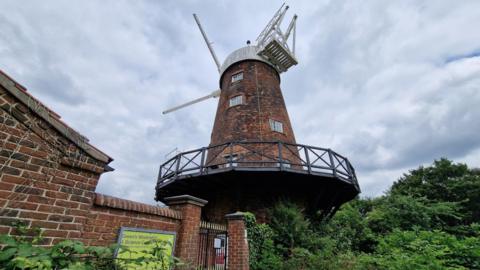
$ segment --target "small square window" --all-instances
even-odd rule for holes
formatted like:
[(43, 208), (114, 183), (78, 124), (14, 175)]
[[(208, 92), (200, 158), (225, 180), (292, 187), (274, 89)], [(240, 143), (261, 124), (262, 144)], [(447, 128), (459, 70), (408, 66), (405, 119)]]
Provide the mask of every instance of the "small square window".
[(240, 95), (230, 98), (229, 103), (229, 107), (231, 107), (243, 104), (243, 96), (241, 95)]
[(278, 132), (283, 133), (283, 123), (272, 119), (270, 119), (269, 122), (271, 130), (274, 131)]
[(287, 160), (283, 160), (281, 164), (280, 162), (276, 163), (277, 165), (277, 167), (283, 166), (281, 167), (285, 168), (291, 168), (291, 165), (289, 161)]
[(232, 77), (231, 82), (233, 83), (239, 81), (243, 79), (243, 72), (238, 72), (240, 73), (233, 74)]
[(238, 158), (238, 154), (233, 154), (231, 155), (225, 155), (223, 156), (227, 163), (226, 166), (228, 166), (237, 167), (238, 163), (236, 162)]

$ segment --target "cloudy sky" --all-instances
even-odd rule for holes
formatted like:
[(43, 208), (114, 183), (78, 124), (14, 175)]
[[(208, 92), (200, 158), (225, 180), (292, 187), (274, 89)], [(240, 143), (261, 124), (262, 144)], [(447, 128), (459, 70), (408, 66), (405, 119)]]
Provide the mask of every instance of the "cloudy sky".
[[(218, 87), (218, 73), (192, 17), (192, 13), (198, 14), (221, 61), (233, 50), (243, 46), (248, 38), (253, 41), (282, 2), (278, 1), (49, 1), (33, 1), (1, 0), (0, 5), (0, 68), (29, 89), (31, 93), (61, 115), (63, 120), (89, 138), (91, 143), (115, 159), (111, 164), (116, 170), (102, 176), (97, 191), (153, 204), (154, 188), (159, 166), (172, 149), (187, 150), (208, 145), (217, 102), (213, 99), (165, 116), (160, 113), (164, 109), (209, 93)], [(300, 63), (282, 75), (282, 88), (298, 143), (331, 148), (348, 157), (355, 167), (364, 196), (379, 196), (404, 172), (444, 156), (476, 168), (480, 165), (480, 0), (446, 1), (377, 1), (292, 1), (285, 25), (294, 13), (299, 15), (297, 26), (297, 57)]]

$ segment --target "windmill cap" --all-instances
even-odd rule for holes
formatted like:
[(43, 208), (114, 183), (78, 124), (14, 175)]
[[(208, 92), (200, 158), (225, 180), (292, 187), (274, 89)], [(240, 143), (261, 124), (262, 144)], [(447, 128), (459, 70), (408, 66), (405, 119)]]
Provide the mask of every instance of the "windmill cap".
[(247, 60), (253, 60), (263, 62), (269, 65), (274, 68), (277, 72), (279, 72), (275, 66), (274, 65), (257, 54), (258, 49), (257, 46), (247, 46), (236, 50), (231, 53), (230, 53), (220, 68), (220, 85), (221, 87), (221, 82), (224, 72), (231, 66), (236, 63)]

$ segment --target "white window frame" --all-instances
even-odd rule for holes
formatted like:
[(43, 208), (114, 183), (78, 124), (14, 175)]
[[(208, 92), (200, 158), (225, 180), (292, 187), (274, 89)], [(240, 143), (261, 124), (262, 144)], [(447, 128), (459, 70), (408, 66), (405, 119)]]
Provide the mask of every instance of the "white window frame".
[(231, 83), (233, 83), (243, 80), (243, 72), (239, 72), (234, 74), (233, 74), (231, 78)]
[(276, 132), (283, 133), (284, 133), (283, 127), (283, 123), (279, 121), (273, 119), (269, 119), (269, 122), (271, 130)]
[(277, 165), (277, 167), (281, 167), (290, 169), (291, 168), (291, 164), (288, 160), (284, 160), (280, 163), (281, 162), (276, 163)]
[[(232, 155), (228, 154), (223, 156), (223, 158), (225, 158), (227, 162), (228, 163), (224, 165), (226, 166), (231, 165), (233, 167), (237, 167), (238, 165), (239, 164), (235, 161), (237, 161), (239, 157), (238, 154), (234, 153)], [(230, 165), (229, 161), (230, 163), (230, 157), (232, 157), (232, 162)]]
[(238, 96), (234, 96), (229, 99), (229, 107), (233, 107), (236, 106), (243, 104), (243, 95), (236, 95)]

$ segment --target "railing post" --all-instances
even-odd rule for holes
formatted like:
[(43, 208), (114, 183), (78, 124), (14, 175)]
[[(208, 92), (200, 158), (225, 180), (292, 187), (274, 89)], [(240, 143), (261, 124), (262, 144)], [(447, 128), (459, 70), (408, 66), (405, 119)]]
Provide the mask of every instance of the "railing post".
[(282, 144), (281, 142), (277, 142), (278, 144), (279, 160), (280, 170), (283, 170), (283, 164), (282, 149)]
[(158, 183), (162, 179), (162, 175), (163, 165), (164, 164), (160, 165), (159, 172), (157, 180), (157, 185)]
[(230, 149), (229, 162), (229, 166), (232, 167), (233, 167), (233, 143), (230, 143)]
[(177, 160), (176, 159), (177, 164), (176, 162), (175, 176), (177, 176), (179, 173), (180, 162), (181, 160), (182, 154), (179, 154)]
[(349, 159), (345, 159), (346, 161), (347, 166), (348, 170), (349, 178), (352, 184), (353, 184), (358, 187), (358, 185), (355, 180), (355, 175), (354, 170), (352, 165), (351, 167), (351, 163), (347, 160)]
[(204, 167), (205, 160), (205, 156), (206, 148), (204, 147), (203, 146), (201, 155), (200, 170), (201, 174), (204, 174), (204, 170), (205, 166)]
[(306, 146), (304, 146), (304, 150), (307, 164), (308, 172), (310, 175), (311, 173), (311, 166), (309, 157), (308, 150)]
[(344, 161), (346, 166), (349, 179), (351, 180), (351, 174), (352, 176), (351, 171), (350, 164), (347, 158), (344, 158)]
[(332, 150), (330, 149), (328, 149), (328, 152), (331, 166), (332, 172), (335, 177), (337, 176), (336, 168), (334, 164), (332, 153)]

